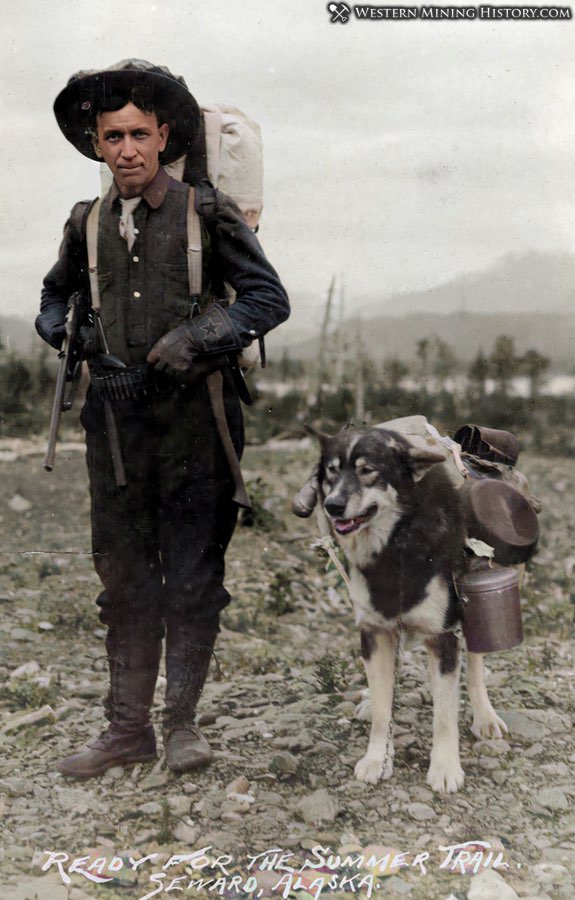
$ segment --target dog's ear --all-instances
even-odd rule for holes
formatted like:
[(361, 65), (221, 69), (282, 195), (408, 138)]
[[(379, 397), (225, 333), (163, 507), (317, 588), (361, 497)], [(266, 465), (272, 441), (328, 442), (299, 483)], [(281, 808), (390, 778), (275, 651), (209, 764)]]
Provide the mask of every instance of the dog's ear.
[(304, 427), (308, 433), (317, 439), (322, 449), (332, 436), (326, 433), (322, 432), (314, 426), (304, 423)]
[(447, 457), (438, 447), (431, 448), (412, 444), (408, 450), (408, 456), (412, 465), (412, 474), (413, 480), (417, 482), (423, 478), (432, 466), (445, 461)]

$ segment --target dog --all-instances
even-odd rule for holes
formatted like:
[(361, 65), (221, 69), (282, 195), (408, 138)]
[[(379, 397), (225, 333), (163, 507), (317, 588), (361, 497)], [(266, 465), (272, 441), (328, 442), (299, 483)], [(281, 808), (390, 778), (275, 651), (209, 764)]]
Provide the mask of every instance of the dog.
[[(321, 459), (315, 475), (321, 510), (349, 563), (349, 589), (361, 635), (361, 653), (368, 681), (371, 705), (371, 730), (367, 752), (354, 768), (357, 780), (373, 784), (392, 776), (394, 755), (391, 720), (396, 656), (400, 631), (423, 641), (428, 653), (433, 701), (433, 735), (427, 783), (439, 793), (456, 793), (465, 781), (460, 761), (458, 721), (461, 656), (456, 628), (460, 620), (459, 604), (453, 576), (463, 566), (465, 535), (458, 492), (441, 464), (446, 457), (434, 443), (415, 445), (398, 432), (377, 428), (346, 428), (333, 437), (314, 430), (321, 447)], [(472, 733), (478, 737), (502, 737), (508, 727), (496, 714), (486, 692), (482, 654), (467, 653), (467, 685), (473, 713)]]

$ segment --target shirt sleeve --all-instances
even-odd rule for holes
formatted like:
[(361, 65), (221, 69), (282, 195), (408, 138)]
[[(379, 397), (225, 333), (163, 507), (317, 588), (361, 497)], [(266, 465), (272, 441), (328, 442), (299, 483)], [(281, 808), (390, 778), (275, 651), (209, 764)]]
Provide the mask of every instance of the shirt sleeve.
[(73, 292), (87, 288), (88, 284), (88, 268), (86, 247), (83, 232), (86, 215), (91, 205), (91, 201), (82, 201), (74, 206), (66, 223), (57, 261), (45, 277), (41, 293), (40, 313), (42, 314), (60, 305), (67, 306), (68, 300)]
[(212, 231), (216, 261), (224, 278), (236, 292), (236, 301), (229, 307), (228, 312), (239, 334), (242, 343), (246, 345), (256, 337), (262, 336), (288, 318), (290, 310), (289, 299), (277, 273), (267, 259), (257, 238), (245, 222), (239, 209), (230, 198), (216, 190), (215, 226)]

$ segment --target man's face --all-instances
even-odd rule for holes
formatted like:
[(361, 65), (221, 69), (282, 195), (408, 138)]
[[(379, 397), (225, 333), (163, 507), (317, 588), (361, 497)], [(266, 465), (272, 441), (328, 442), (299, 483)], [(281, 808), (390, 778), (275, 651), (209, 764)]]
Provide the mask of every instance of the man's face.
[(167, 123), (159, 126), (155, 113), (146, 113), (130, 102), (120, 110), (99, 114), (97, 121), (97, 136), (95, 140), (96, 151), (104, 160), (112, 172), (121, 194), (124, 198), (139, 197), (156, 175), (159, 167), (159, 155), (166, 147), (169, 129)]

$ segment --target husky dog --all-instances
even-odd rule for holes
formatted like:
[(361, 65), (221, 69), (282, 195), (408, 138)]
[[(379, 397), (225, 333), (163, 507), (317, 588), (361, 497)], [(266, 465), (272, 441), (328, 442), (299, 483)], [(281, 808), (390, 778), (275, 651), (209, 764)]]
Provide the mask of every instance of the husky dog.
[[(464, 530), (457, 491), (441, 464), (446, 458), (435, 446), (415, 446), (400, 434), (380, 427), (368, 429), (349, 428), (332, 437), (315, 432), (321, 446), (321, 458), (317, 474), (319, 497), (332, 530), (349, 563), (350, 591), (361, 636), (361, 652), (369, 684), (372, 724), (367, 752), (354, 768), (357, 779), (371, 784), (392, 777), (393, 753), (391, 717), (396, 654), (400, 629), (424, 641), (428, 653), (433, 699), (433, 738), (427, 782), (438, 793), (456, 792), (465, 782), (460, 762), (458, 724), (460, 660), (459, 641), (454, 631), (459, 621), (459, 606), (452, 575), (463, 565)], [(492, 708), (485, 686), (482, 655), (468, 653), (467, 680), (473, 715), (472, 733), (477, 736), (500, 737), (508, 729)]]

